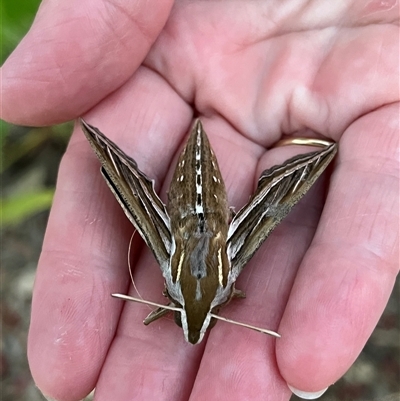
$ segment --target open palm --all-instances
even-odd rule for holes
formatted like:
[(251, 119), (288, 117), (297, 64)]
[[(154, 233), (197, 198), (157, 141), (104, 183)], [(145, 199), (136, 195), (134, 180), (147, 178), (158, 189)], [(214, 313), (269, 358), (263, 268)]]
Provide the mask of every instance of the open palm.
[[(355, 2), (342, 9), (332, 3), (306, 2), (177, 2), (171, 11), (172, 1), (149, 3), (142, 1), (74, 1), (44, 2), (30, 32), (3, 66), (3, 119), (22, 124), (41, 125), (64, 121), (82, 115), (134, 158), (145, 173), (156, 180), (156, 187), (164, 200), (169, 181), (179, 151), (195, 114), (201, 117), (221, 167), (231, 205), (237, 209), (246, 202), (261, 171), (304, 150), (293, 147), (266, 150), (285, 135), (310, 136), (322, 135), (339, 142), (339, 152), (331, 177), (324, 176), (269, 238), (241, 274), (236, 286), (247, 293), (246, 300), (233, 300), (220, 314), (237, 320), (279, 331), (283, 338), (276, 340), (239, 327), (219, 322), (199, 346), (186, 344), (181, 331), (170, 318), (161, 319), (146, 327), (140, 322), (149, 312), (145, 306), (124, 303), (109, 296), (114, 292), (130, 292), (127, 259), (128, 244), (133, 230), (100, 176), (98, 163), (78, 127), (60, 166), (59, 178), (35, 285), (29, 341), (29, 361), (35, 381), (45, 394), (62, 401), (79, 400), (96, 386), (95, 400), (288, 400), (291, 395), (286, 383), (311, 393), (329, 386), (347, 370), (366, 342), (386, 304), (398, 270), (398, 84), (398, 13), (385, 2)], [(135, 235), (131, 258), (136, 286), (143, 298), (164, 303), (162, 274), (150, 252)]]

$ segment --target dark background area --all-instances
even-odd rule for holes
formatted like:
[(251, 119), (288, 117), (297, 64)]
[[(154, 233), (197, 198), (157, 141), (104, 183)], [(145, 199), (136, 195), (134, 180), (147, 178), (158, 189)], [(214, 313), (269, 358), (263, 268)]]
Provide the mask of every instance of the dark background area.
[[(1, 121), (0, 128), (1, 163), (0, 167), (1, 177), (1, 289), (0, 312), (1, 317), (0, 394), (2, 401), (35, 401), (44, 400), (35, 386), (29, 371), (26, 354), (26, 344), (30, 315), (30, 306), (37, 262), (39, 257), (60, 160), (65, 150), (72, 127), (71, 123), (45, 128), (30, 128), (13, 126)], [(319, 399), (323, 401), (400, 401), (400, 321), (399, 316), (400, 286), (398, 280), (393, 293), (379, 323), (358, 359), (348, 372)], [(0, 3), (1, 29), (2, 63), (29, 28), (39, 3), (39, 0), (14, 0)], [(291, 400), (299, 400), (293, 396)]]

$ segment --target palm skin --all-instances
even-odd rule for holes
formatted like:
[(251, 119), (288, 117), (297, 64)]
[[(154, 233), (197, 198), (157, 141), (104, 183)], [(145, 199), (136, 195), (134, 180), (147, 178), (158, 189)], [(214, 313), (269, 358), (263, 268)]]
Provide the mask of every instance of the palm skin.
[[(171, 319), (161, 319), (147, 327), (140, 323), (149, 311), (143, 305), (125, 304), (110, 297), (111, 292), (130, 292), (126, 253), (133, 230), (100, 176), (98, 162), (77, 127), (60, 168), (57, 190), (41, 255), (34, 292), (28, 354), (34, 380), (44, 393), (60, 401), (78, 400), (96, 386), (95, 400), (203, 400), (289, 400), (290, 394), (285, 382), (306, 391), (316, 391), (331, 385), (347, 370), (366, 342), (386, 304), (398, 270), (398, 85), (398, 13), (389, 3), (349, 4), (346, 9), (323, 9), (318, 2), (176, 2), (160, 2), (155, 10), (142, 2), (44, 2), (30, 32), (2, 68), (3, 80), (2, 119), (21, 124), (40, 125), (63, 121), (83, 115), (136, 160), (142, 170), (155, 179), (164, 200), (168, 182), (195, 109), (201, 117), (220, 164), (231, 205), (238, 209), (248, 198), (261, 171), (303, 150), (296, 148), (278, 148), (265, 152), (284, 135), (323, 135), (340, 143), (332, 177), (321, 179), (255, 255), (238, 280), (237, 287), (247, 293), (246, 300), (235, 300), (219, 314), (278, 331), (283, 337), (278, 340), (220, 322), (198, 347), (185, 343), (181, 332)], [(163, 303), (161, 274), (153, 257), (137, 238), (133, 241), (134, 280), (143, 298)]]

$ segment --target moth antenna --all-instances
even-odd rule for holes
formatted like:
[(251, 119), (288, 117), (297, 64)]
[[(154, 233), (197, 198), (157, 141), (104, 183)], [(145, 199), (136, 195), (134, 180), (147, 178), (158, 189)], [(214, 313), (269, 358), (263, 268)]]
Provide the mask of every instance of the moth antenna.
[[(149, 301), (139, 298), (133, 297), (117, 293), (113, 293), (115, 294), (110, 294), (114, 297), (122, 300), (135, 302), (153, 306), (169, 310), (174, 311), (182, 312), (182, 308), (180, 308), (168, 305), (163, 305), (155, 302)], [(258, 332), (276, 337), (281, 339), (281, 335), (273, 331), (248, 324), (243, 323), (232, 320), (212, 313), (210, 313), (211, 317), (215, 318), (215, 319), (223, 321), (243, 327), (251, 329)]]
[(281, 339), (281, 335), (275, 332), (270, 330), (257, 327), (252, 325), (239, 322), (211, 313), (210, 314), (213, 318), (244, 327), (248, 328), (261, 333), (273, 336)]
[(127, 301), (130, 301), (154, 306), (160, 308), (166, 309), (168, 310), (182, 312), (182, 308), (180, 308), (168, 305), (164, 305), (150, 301), (145, 300), (140, 298), (133, 297), (122, 294), (116, 293), (110, 295), (113, 297)]
[(143, 299), (135, 283), (132, 272), (130, 257), (133, 238), (136, 232), (136, 229), (134, 230), (129, 242), (128, 253), (128, 264), (129, 272), (132, 284), (134, 288), (134, 289), (138, 295), (139, 298)]

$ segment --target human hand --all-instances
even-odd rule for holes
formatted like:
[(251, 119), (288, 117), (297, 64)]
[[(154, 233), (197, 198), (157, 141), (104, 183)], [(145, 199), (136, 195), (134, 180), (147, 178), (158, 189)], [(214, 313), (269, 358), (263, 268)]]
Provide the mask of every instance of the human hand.
[[(233, 301), (220, 315), (277, 330), (283, 337), (276, 341), (251, 331), (218, 323), (205, 341), (194, 347), (185, 343), (179, 328), (164, 318), (145, 328), (140, 322), (147, 313), (144, 306), (123, 303), (110, 297), (111, 292), (128, 292), (129, 277), (126, 253), (132, 229), (98, 173), (99, 164), (77, 128), (60, 168), (59, 178), (35, 285), (29, 341), (29, 358), (33, 377), (44, 393), (59, 400), (78, 400), (96, 386), (96, 399), (151, 399), (164, 400), (205, 399), (255, 399), (286, 400), (291, 396), (285, 382), (306, 391), (319, 391), (338, 379), (354, 361), (375, 325), (390, 294), (398, 267), (398, 184), (397, 169), (398, 135), (397, 40), (396, 9), (377, 9), (378, 5), (354, 4), (347, 9), (317, 10), (318, 3), (301, 3), (221, 2), (178, 2), (169, 16), (171, 2), (161, 2), (151, 12), (144, 2), (44, 2), (31, 31), (3, 67), (3, 119), (21, 124), (40, 125), (64, 121), (88, 112), (84, 119), (96, 126), (136, 160), (140, 168), (160, 184), (174, 167), (173, 160), (191, 122), (194, 108), (199, 112), (219, 161), (231, 204), (238, 208), (246, 202), (261, 171), (300, 150), (284, 148), (264, 151), (286, 134), (309, 135), (316, 132), (341, 143), (326, 199), (322, 180), (274, 232), (245, 269), (236, 286), (247, 293), (247, 299)], [(134, 240), (134, 280), (144, 298), (161, 302), (162, 277), (151, 254)]]

